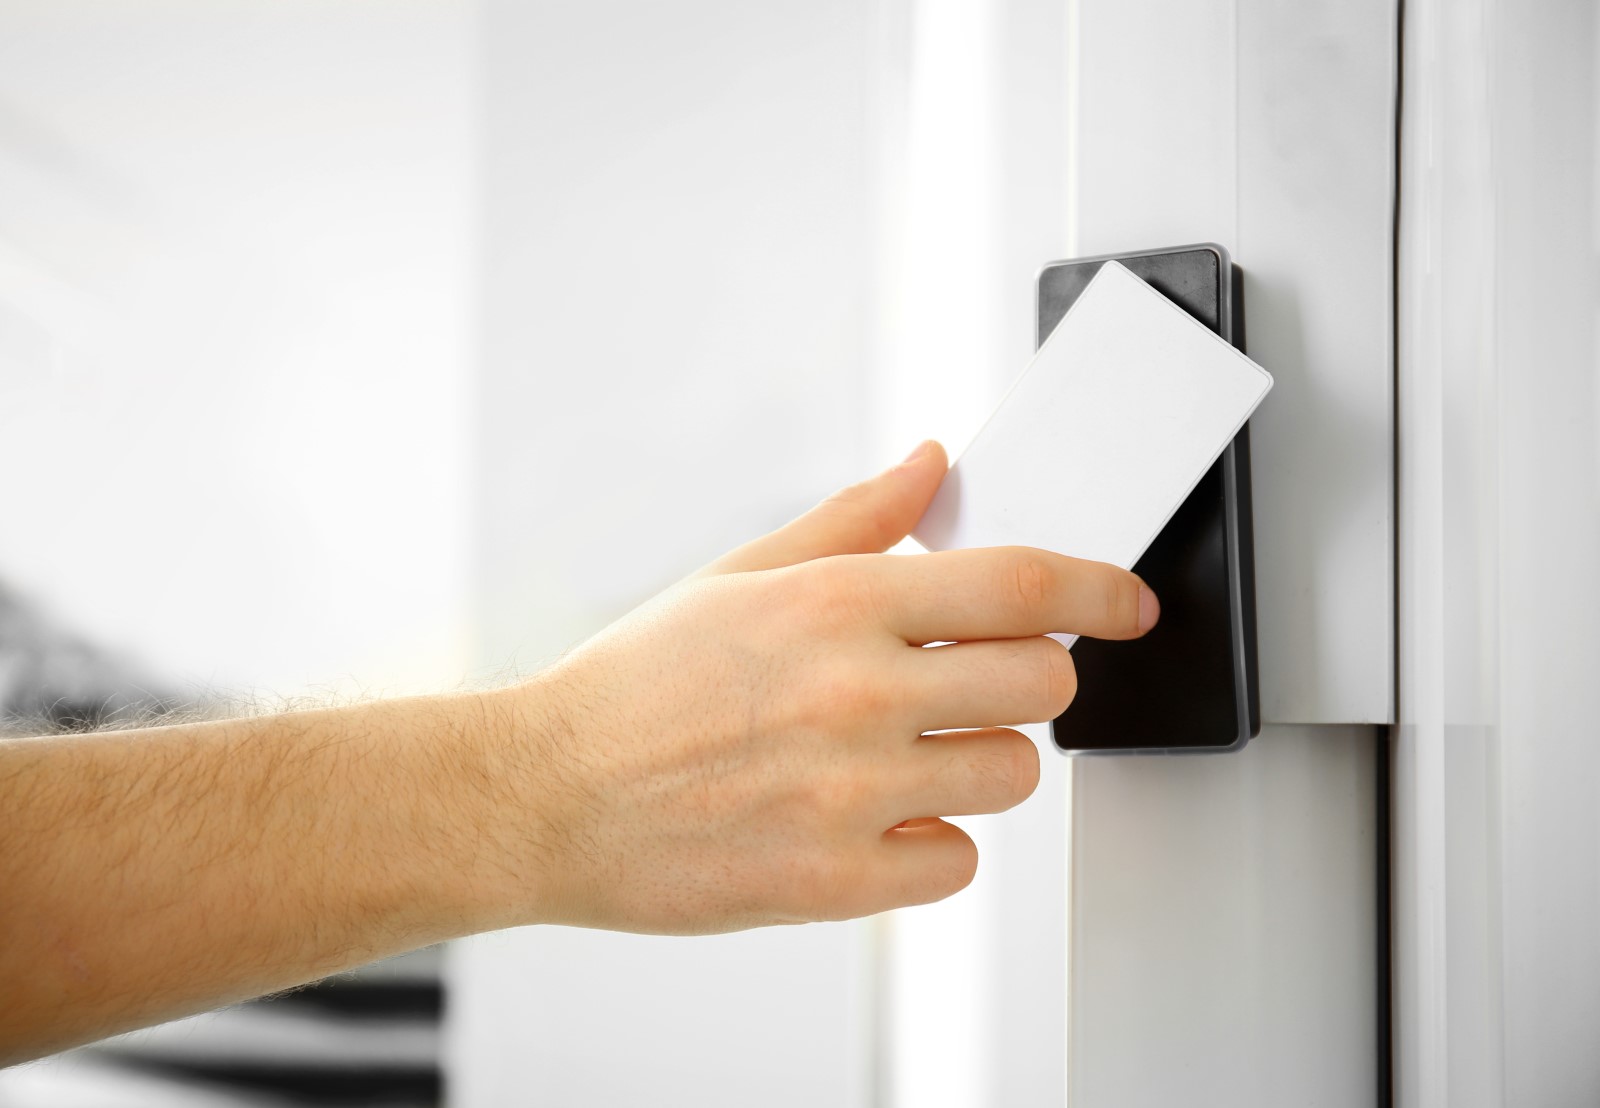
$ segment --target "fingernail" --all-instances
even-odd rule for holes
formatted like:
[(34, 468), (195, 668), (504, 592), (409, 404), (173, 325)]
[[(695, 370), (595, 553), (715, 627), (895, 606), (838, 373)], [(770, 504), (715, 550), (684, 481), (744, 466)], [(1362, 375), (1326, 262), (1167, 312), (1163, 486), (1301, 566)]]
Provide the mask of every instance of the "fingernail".
[(1139, 605), (1138, 628), (1141, 634), (1148, 632), (1157, 623), (1160, 613), (1160, 607), (1159, 602), (1153, 591), (1141, 583), (1139, 594)]
[(924, 440), (907, 456), (901, 464), (909, 464), (916, 461), (927, 454), (933, 448), (933, 440)]

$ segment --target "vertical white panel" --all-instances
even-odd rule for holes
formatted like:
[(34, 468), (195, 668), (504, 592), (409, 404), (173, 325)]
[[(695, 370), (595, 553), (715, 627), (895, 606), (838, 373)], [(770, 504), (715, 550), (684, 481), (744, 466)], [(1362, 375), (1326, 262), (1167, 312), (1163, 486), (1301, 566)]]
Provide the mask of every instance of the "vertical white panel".
[(1275, 373), (1275, 393), (1251, 421), (1262, 708), (1265, 722), (1386, 722), (1392, 718), (1392, 432), (1389, 313), (1394, 41), (1394, 6), (1246, 0), (1180, 4), (1156, 0), (1114, 4), (1083, 0), (1080, 14), (1076, 178), (1080, 254), (1215, 241), (1227, 247), (1244, 273), (1248, 350)]
[(1384, 723), (1394, 720), (1393, 553), (1392, 205), (1397, 16), (1393, 2), (1356, 4), (1343, 0), (1237, 0), (1237, 261), (1243, 268), (1248, 352), (1274, 372), (1274, 392), (1251, 422), (1262, 719), (1267, 722)]
[(1508, 1105), (1600, 1103), (1600, 865), (1600, 545), (1600, 359), (1595, 342), (1600, 331), (1600, 200), (1596, 160), (1600, 152), (1600, 58), (1596, 58), (1600, 16), (1591, 3), (1494, 4), (1488, 36), (1495, 47), (1493, 72), (1499, 315), (1496, 338), (1501, 418), (1501, 592), (1497, 614), (1501, 694), (1501, 782), (1506, 1096)]
[(1245, 273), (1246, 340), (1280, 384), (1251, 425), (1264, 731), (1242, 754), (1185, 758), (1080, 758), (1073, 765), (1069, 1042), (1070, 1102), (1077, 1106), (1195, 1103), (1369, 1104), (1377, 1087), (1377, 955), (1374, 778), (1376, 739), (1370, 727), (1285, 725), (1386, 721), (1392, 705), (1392, 486), (1389, 300), (1394, 7), (1270, 1), (1083, 3), (1079, 14), (1075, 174), (1079, 248), (1082, 254), (1214, 240), (1228, 247)]
[(1234, 10), (1231, 2), (1175, 3), (1170, 0), (1078, 0), (1075, 91), (1076, 132), (1073, 173), (1077, 203), (1076, 251), (1085, 255), (1214, 241), (1237, 253), (1237, 185)]
[(1400, 719), (1396, 757), (1396, 1072), (1399, 1103), (1410, 1106), (1588, 1104), (1600, 1101), (1600, 1066), (1592, 1046), (1600, 1032), (1600, 785), (1600, 688), (1592, 678), (1600, 663), (1600, 590), (1593, 570), (1600, 562), (1600, 381), (1596, 368), (1597, 108), (1595, 11), (1583, 4), (1423, 3), (1408, 4), (1400, 284)]
[(1238, 754), (1076, 762), (1073, 825), (1069, 1102), (1075, 1108), (1130, 1108), (1190, 1104), (1359, 1106), (1371, 1103), (1377, 1086), (1373, 756), (1375, 739), (1370, 727), (1272, 727)]
[(1502, 955), (1498, 934), (1502, 884), (1498, 828), (1498, 733), (1489, 725), (1498, 713), (1499, 665), (1494, 647), (1499, 545), (1497, 376), (1495, 372), (1493, 201), (1487, 102), (1489, 63), (1484, 4), (1442, 5), (1423, 1), (1407, 7), (1398, 328), (1400, 726), (1396, 729), (1394, 795), (1395, 891), (1395, 1078), (1397, 1103), (1406, 1107), (1503, 1104)]

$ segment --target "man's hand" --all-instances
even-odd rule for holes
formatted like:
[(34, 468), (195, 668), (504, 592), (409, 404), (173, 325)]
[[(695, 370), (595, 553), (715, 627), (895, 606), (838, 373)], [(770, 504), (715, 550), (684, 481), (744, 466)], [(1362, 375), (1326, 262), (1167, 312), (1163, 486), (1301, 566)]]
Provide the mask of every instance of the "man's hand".
[(1030, 739), (1004, 726), (1051, 719), (1067, 707), (1077, 687), (1070, 653), (1045, 633), (1068, 632), (1117, 639), (1139, 636), (1157, 620), (1156, 598), (1128, 571), (1031, 549), (1003, 548), (908, 556), (882, 554), (917, 523), (947, 469), (943, 449), (929, 442), (903, 464), (836, 495), (788, 526), (731, 553), (605, 631), (526, 686), (503, 694), (523, 723), (493, 736), (513, 784), (509, 805), (536, 814), (536, 847), (528, 851), (523, 922), (548, 921), (634, 931), (709, 932), (788, 922), (848, 918), (944, 898), (969, 884), (977, 863), (976, 849), (964, 831), (936, 817), (1001, 812), (1028, 797), (1039, 779), (1038, 752)]
[(0, 1065), (113, 1033), (298, 984), (435, 941), (515, 924), (549, 922), (639, 931), (702, 932), (860, 915), (941, 898), (970, 882), (977, 860), (969, 837), (936, 817), (1002, 811), (1029, 795), (1038, 777), (1035, 747), (1005, 725), (1053, 718), (1076, 687), (1070, 656), (1046, 632), (1132, 638), (1155, 623), (1156, 600), (1131, 573), (1031, 549), (990, 549), (905, 557), (883, 555), (921, 516), (947, 468), (942, 449), (931, 443), (902, 465), (837, 495), (786, 527), (736, 550), (630, 615), (530, 681), (511, 689), (83, 737), (0, 741)]

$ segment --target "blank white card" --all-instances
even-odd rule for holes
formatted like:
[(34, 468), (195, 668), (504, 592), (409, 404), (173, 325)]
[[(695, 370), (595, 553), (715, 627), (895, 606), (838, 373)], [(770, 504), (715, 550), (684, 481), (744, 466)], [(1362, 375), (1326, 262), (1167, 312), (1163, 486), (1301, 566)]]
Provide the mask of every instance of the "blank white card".
[(930, 550), (1025, 544), (1131, 568), (1272, 387), (1271, 375), (1121, 265), (1110, 260), (1096, 274), (948, 474), (912, 536)]

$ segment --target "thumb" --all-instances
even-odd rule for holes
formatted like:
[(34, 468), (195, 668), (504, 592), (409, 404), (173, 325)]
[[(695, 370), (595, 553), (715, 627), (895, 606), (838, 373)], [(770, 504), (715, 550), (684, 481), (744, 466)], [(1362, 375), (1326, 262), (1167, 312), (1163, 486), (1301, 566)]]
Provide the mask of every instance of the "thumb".
[(949, 467), (942, 445), (931, 440), (923, 442), (902, 462), (865, 481), (838, 491), (797, 519), (772, 532), (735, 549), (704, 568), (698, 576), (777, 568), (832, 555), (883, 552), (905, 537), (922, 516)]

